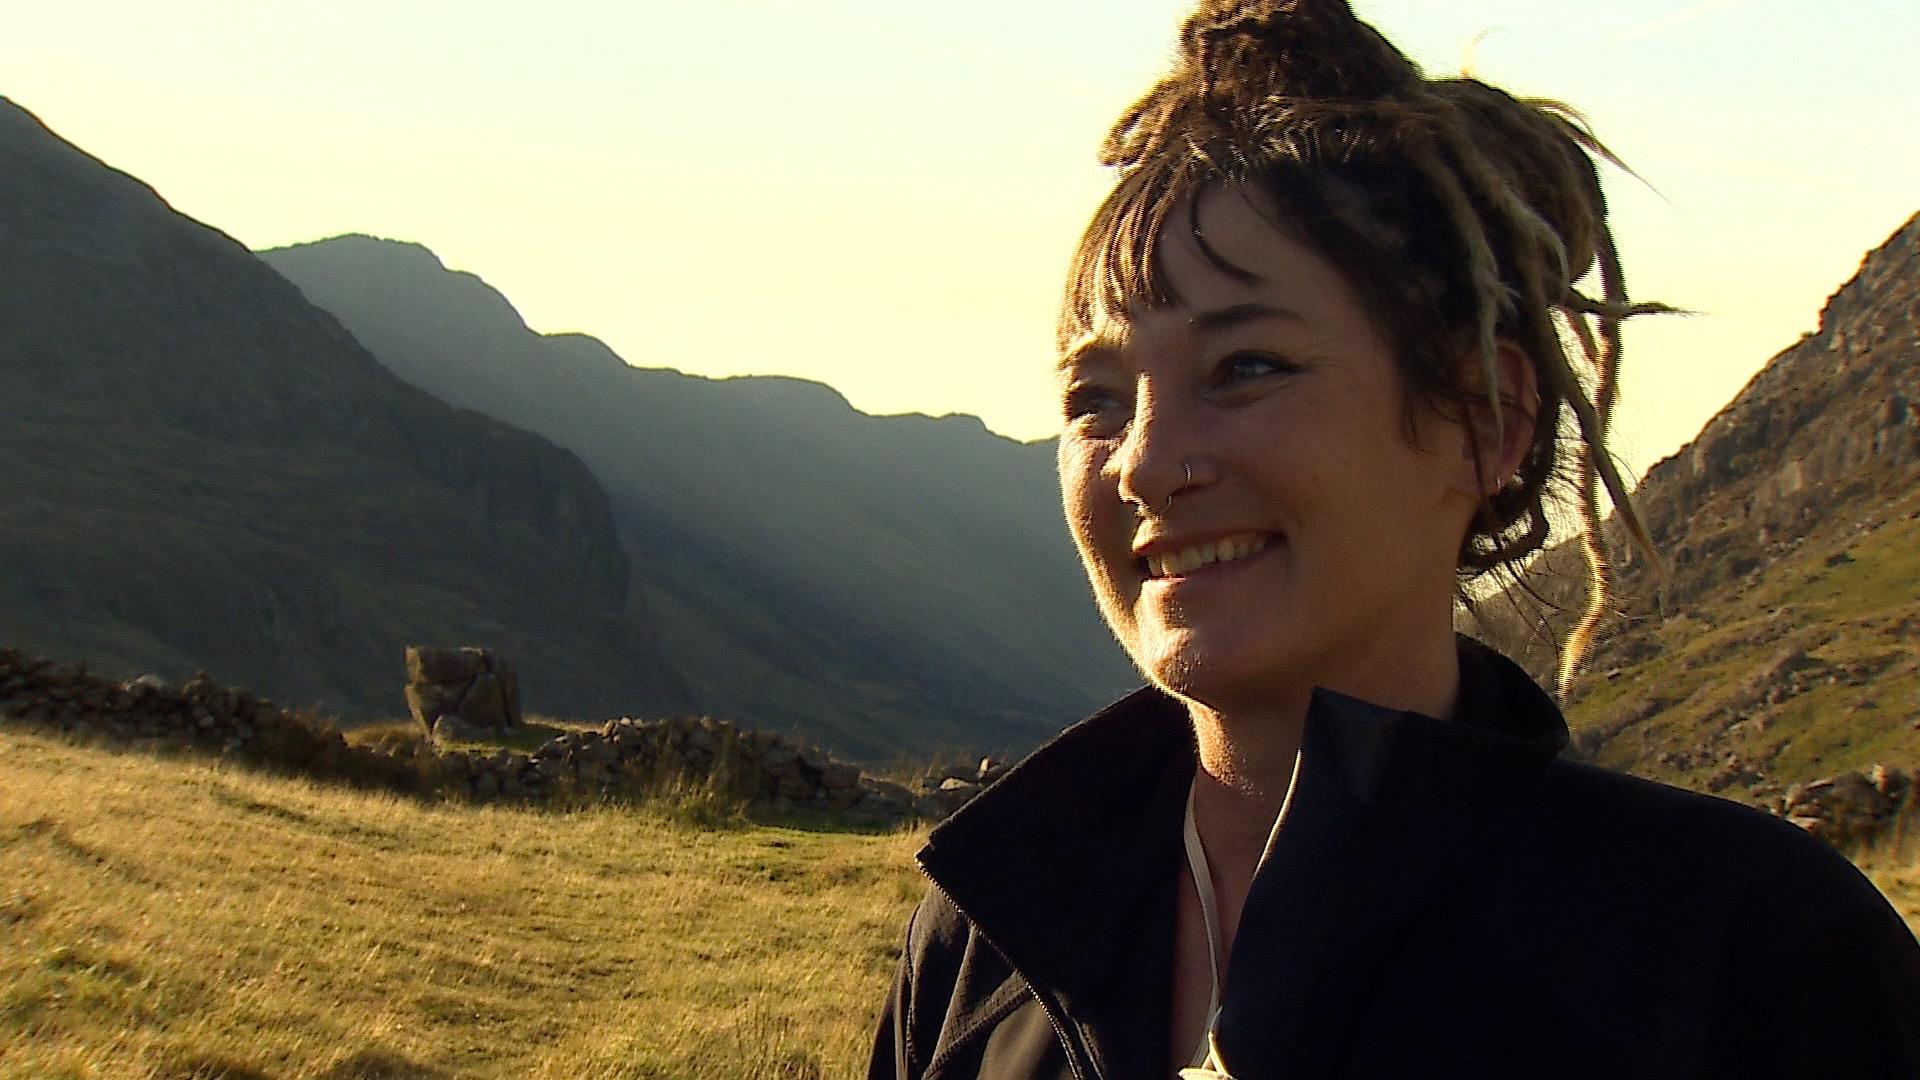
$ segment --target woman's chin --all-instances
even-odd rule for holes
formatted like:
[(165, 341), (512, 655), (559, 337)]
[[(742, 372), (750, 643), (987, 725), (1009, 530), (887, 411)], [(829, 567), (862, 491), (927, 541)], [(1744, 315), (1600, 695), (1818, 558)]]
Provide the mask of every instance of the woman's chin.
[(1205, 704), (1256, 699), (1271, 691), (1265, 687), (1273, 681), (1272, 666), (1254, 662), (1251, 658), (1235, 655), (1230, 651), (1188, 647), (1160, 653), (1147, 671), (1151, 679), (1164, 690), (1181, 698)]

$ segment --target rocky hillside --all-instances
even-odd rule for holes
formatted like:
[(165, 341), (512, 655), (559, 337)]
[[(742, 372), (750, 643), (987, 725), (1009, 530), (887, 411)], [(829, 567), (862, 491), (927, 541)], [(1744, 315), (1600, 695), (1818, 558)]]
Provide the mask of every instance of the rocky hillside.
[[(396, 374), (447, 401), (544, 435), (579, 454), (608, 490), (619, 531), (638, 572), (631, 592), (658, 614), (662, 646), (705, 710), (759, 726), (797, 726), (841, 748), (881, 755), (902, 747), (1024, 747), (1117, 695), (1134, 677), (1098, 618), (1060, 518), (1050, 444), (1021, 444), (993, 435), (973, 417), (867, 417), (826, 386), (788, 378), (704, 379), (669, 370), (634, 368), (591, 336), (533, 333), (507, 299), (473, 274), (451, 272), (420, 245), (348, 236), (261, 254), (343, 324)], [(716, 348), (725, 348), (725, 327), (716, 327)]]
[(91, 663), (96, 670), (182, 679), (200, 669), (290, 703), (351, 717), (401, 714), (401, 651), (406, 644), (487, 642), (522, 661), (529, 707), (564, 714), (678, 709), (692, 705), (686, 688), (661, 660), (602, 490), (576, 456), (541, 438), (445, 404), (391, 375), (332, 318), (229, 237), (175, 213), (149, 188), (62, 141), (21, 108), (0, 98), (0, 507), (0, 643)]
[[(1920, 763), (1920, 468), (1920, 215), (1868, 255), (1859, 271), (1824, 307), (1818, 330), (1776, 356), (1692, 442), (1651, 469), (1638, 488), (1638, 504), (1670, 571), (1662, 581), (1641, 559), (1625, 561), (1620, 589), (1624, 615), (1577, 684), (1572, 715), (1580, 748), (1603, 762), (1670, 780), (1762, 799), (1815, 774), (1864, 767), (1875, 761)], [(1550, 608), (1539, 622), (1537, 605), (1522, 599), (1523, 620), (1499, 600), (1483, 606), (1490, 632), (1543, 676), (1554, 666), (1553, 644), (1569, 620)], [(1578, 554), (1564, 548), (1551, 553), (1532, 583), (1551, 603), (1576, 604)]]

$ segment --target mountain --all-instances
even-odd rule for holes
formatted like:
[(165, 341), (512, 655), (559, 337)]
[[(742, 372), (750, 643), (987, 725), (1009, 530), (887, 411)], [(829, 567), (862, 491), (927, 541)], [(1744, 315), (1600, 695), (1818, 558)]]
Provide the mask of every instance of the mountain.
[(579, 454), (607, 488), (623, 541), (639, 569), (632, 592), (657, 612), (665, 652), (707, 710), (761, 724), (801, 727), (868, 755), (909, 746), (1028, 746), (1115, 696), (1136, 679), (1098, 617), (1059, 512), (1051, 444), (1021, 444), (989, 433), (975, 417), (868, 417), (824, 385), (789, 378), (755, 377), (716, 380), (631, 366), (594, 337), (531, 332), (506, 298), (472, 274), (450, 272), (421, 245), (348, 236), (262, 253), (262, 257), (340, 321), (397, 375), (447, 401), (536, 432)]
[(603, 491), (577, 457), (541, 438), (446, 404), (394, 377), (329, 316), (233, 239), (172, 211), (152, 189), (62, 141), (16, 104), (0, 98), (0, 507), (0, 642), (87, 661), (101, 671), (182, 678), (199, 669), (291, 704), (351, 718), (403, 715), (404, 645), (488, 643), (518, 661), (528, 708), (571, 715), (687, 709), (690, 691), (663, 660)]
[[(1603, 763), (1699, 787), (1764, 798), (1783, 785), (1877, 762), (1920, 763), (1920, 405), (1920, 214), (1867, 256), (1858, 272), (1824, 306), (1817, 330), (1774, 357), (1693, 441), (1653, 467), (1637, 487), (1636, 502), (1667, 567), (1664, 581), (1640, 559), (1623, 560), (1619, 590), (1623, 615), (1576, 685), (1571, 715), (1580, 749)], [(1570, 544), (1546, 554), (1531, 583), (1549, 601), (1543, 618), (1528, 601), (1484, 604), (1486, 630), (1544, 676), (1554, 664), (1553, 648), (1578, 601), (1579, 559)]]

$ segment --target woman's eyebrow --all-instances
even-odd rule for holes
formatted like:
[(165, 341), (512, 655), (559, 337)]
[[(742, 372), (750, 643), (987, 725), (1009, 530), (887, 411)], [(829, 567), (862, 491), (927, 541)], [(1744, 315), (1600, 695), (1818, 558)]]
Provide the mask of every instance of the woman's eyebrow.
[(1062, 373), (1078, 365), (1100, 356), (1117, 352), (1122, 348), (1123, 342), (1113, 335), (1096, 333), (1089, 333), (1076, 341), (1063, 352), (1055, 366), (1056, 373)]
[(1303, 316), (1287, 308), (1255, 302), (1250, 302), (1208, 311), (1196, 312), (1187, 319), (1188, 326), (1203, 333), (1214, 333), (1234, 328), (1250, 322), (1266, 319), (1286, 319), (1296, 321), (1305, 321)]

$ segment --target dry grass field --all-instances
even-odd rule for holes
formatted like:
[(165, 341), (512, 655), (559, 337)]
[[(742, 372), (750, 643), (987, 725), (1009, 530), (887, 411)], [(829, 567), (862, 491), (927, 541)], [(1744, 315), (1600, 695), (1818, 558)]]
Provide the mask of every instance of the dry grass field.
[(1916, 934), (1920, 936), (1920, 822), (1910, 818), (1905, 820), (1897, 835), (1854, 854), (1855, 860), (1893, 904)]
[(116, 754), (0, 731), (0, 1076), (11, 1078), (582, 1078), (829, 1078), (857, 1073), (905, 917), (923, 887), (910, 862), (918, 834), (866, 835), (749, 823), (690, 796), (651, 808), (600, 806), (564, 812), (425, 804), (188, 761)]
[[(691, 792), (646, 808), (600, 805), (567, 812), (422, 803), (188, 760), (113, 753), (0, 731), (0, 1078), (412, 1080), (416, 1078), (819, 1078), (857, 1075), (905, 916), (923, 887), (910, 863), (920, 832), (875, 835), (753, 823)], [(1920, 926), (1920, 836), (1907, 836), (1860, 856), (1913, 925)]]

